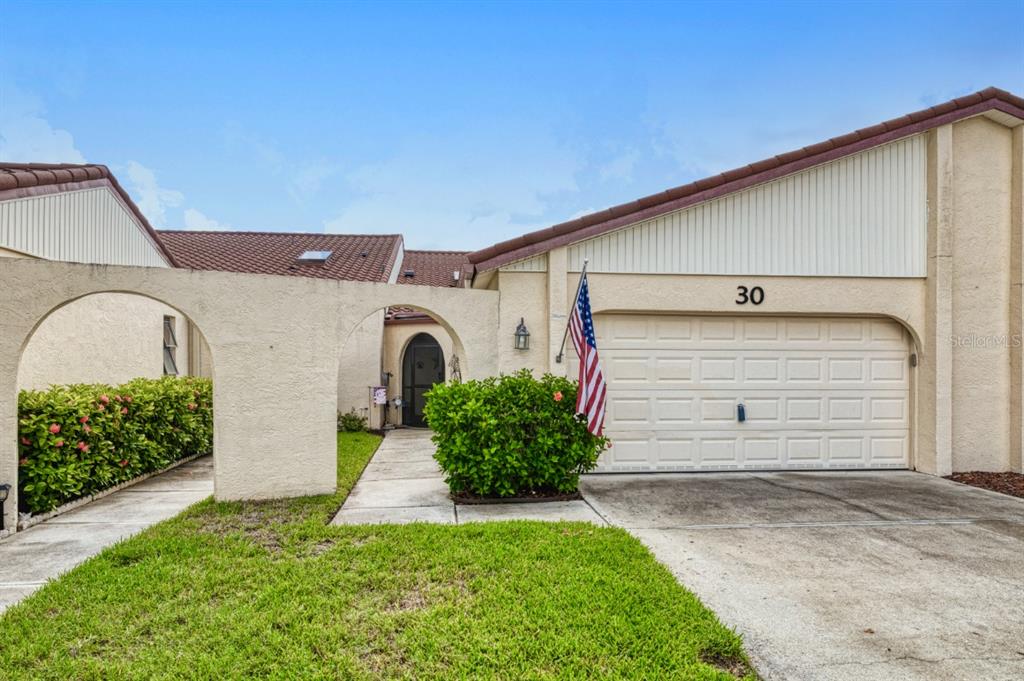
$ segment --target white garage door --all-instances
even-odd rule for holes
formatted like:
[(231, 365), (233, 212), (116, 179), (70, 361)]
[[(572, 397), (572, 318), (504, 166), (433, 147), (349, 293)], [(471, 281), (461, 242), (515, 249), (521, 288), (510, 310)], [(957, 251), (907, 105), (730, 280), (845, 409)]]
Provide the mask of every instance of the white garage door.
[[(908, 465), (910, 401), (909, 396), (909, 339), (900, 324), (884, 319), (708, 317), (608, 314), (595, 316), (599, 348), (609, 386), (606, 431), (614, 446), (602, 455), (598, 471), (638, 471), (841, 468), (902, 468)], [(745, 407), (746, 422), (738, 422), (739, 404)]]

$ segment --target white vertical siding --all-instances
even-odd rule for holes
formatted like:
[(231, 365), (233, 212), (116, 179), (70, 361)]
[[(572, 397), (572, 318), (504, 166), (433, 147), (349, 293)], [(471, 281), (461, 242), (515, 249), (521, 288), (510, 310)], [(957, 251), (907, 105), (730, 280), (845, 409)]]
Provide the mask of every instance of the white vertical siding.
[(926, 143), (923, 135), (917, 135), (637, 224), (568, 247), (569, 268), (578, 270), (586, 257), (591, 271), (599, 272), (778, 275), (786, 276), (926, 277)]
[(544, 253), (533, 257), (511, 263), (500, 268), (501, 271), (536, 272), (547, 272), (547, 254)]
[(0, 202), (0, 246), (40, 258), (75, 262), (160, 267), (169, 266), (137, 220), (106, 187), (90, 189), (9, 200)]

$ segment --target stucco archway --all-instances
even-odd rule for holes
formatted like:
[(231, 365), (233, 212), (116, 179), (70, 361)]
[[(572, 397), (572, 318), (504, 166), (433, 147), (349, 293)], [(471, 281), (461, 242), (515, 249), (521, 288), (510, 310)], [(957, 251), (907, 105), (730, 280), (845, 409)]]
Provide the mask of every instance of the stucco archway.
[[(122, 291), (99, 291), (65, 301), (47, 312), (33, 327), (21, 346), (16, 382), (16, 402), (22, 391), (46, 391), (52, 387), (79, 384), (104, 384), (114, 389), (106, 406), (98, 405), (96, 409), (109, 411), (115, 409), (135, 413), (138, 400), (132, 405), (130, 386), (124, 394), (118, 390), (136, 379), (155, 379), (168, 375), (189, 376), (191, 367), (203, 366), (205, 378), (213, 378), (212, 354), (200, 329), (180, 310), (153, 296)], [(96, 412), (89, 423), (65, 425), (59, 437), (80, 440), (78, 445), (94, 446), (96, 420), (102, 416)], [(217, 458), (211, 443), (179, 451), (179, 456), (213, 455), (215, 471)], [(26, 464), (34, 456), (45, 456), (45, 452), (31, 447)], [(165, 444), (156, 439), (155, 444), (166, 453)], [(131, 456), (126, 456), (121, 466), (130, 466)], [(129, 468), (135, 474), (148, 471)], [(96, 490), (82, 490), (83, 496)], [(179, 457), (168, 457), (166, 464)], [(25, 471), (18, 467), (19, 477)], [(122, 394), (128, 396), (122, 404)]]
[[(0, 269), (0, 395), (0, 481), (17, 484), (17, 373), (22, 349), (35, 328), (53, 310), (71, 301), (95, 293), (116, 292), (141, 294), (180, 310), (202, 329), (216, 362), (217, 418), (214, 446), (216, 451), (215, 494), (218, 499), (256, 499), (331, 493), (335, 490), (338, 348), (360, 321), (379, 308), (403, 303), (430, 311), (445, 321), (459, 340), (466, 367), (464, 377), (481, 377), (496, 373), (497, 292), (388, 285), (303, 278), (172, 269), (72, 264), (39, 260), (5, 259)], [(10, 525), (16, 520), (17, 499), (13, 497), (4, 508)]]

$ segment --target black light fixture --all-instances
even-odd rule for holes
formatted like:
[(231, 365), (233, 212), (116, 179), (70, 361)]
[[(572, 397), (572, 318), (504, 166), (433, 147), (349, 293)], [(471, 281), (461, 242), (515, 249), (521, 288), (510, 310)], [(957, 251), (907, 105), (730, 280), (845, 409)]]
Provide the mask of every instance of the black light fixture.
[(529, 350), (529, 340), (530, 334), (524, 322), (524, 318), (521, 318), (515, 332), (515, 349), (520, 350)]
[(6, 483), (4, 484), (0, 484), (0, 531), (4, 531), (4, 505), (10, 493), (11, 485)]

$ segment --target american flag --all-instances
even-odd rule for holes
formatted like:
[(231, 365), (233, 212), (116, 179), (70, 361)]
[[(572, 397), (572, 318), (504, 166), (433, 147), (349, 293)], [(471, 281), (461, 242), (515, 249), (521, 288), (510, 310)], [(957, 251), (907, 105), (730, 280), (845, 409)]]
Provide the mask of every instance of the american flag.
[(599, 359), (589, 298), (589, 290), (586, 272), (582, 276), (578, 295), (569, 320), (569, 329), (576, 352), (580, 359), (579, 380), (576, 408), (577, 412), (586, 416), (589, 431), (596, 436), (602, 436), (606, 405), (606, 385)]

